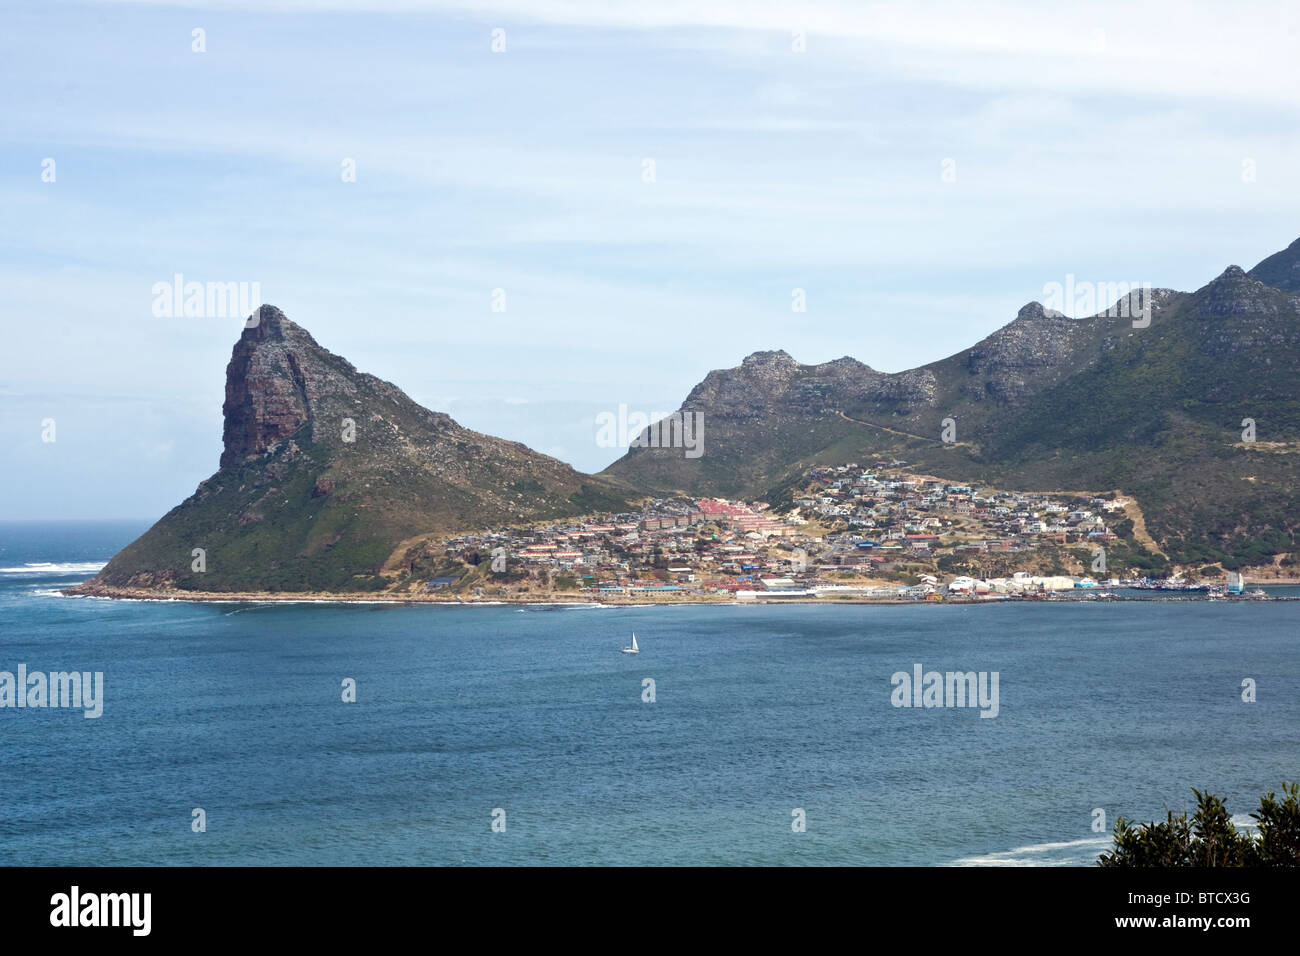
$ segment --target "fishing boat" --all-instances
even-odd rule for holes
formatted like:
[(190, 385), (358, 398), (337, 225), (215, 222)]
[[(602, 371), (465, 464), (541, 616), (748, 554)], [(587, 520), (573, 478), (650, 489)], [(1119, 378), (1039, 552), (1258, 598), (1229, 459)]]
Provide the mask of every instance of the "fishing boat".
[(635, 633), (632, 634), (632, 642), (630, 646), (622, 648), (622, 652), (626, 654), (639, 654), (639, 649), (636, 638)]

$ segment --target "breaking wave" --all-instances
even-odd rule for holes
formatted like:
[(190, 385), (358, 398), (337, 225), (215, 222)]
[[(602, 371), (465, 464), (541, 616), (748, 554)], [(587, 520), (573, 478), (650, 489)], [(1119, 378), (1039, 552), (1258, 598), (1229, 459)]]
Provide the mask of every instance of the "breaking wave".
[(1108, 849), (1112, 844), (1111, 836), (1107, 835), (1071, 841), (1040, 843), (982, 855), (958, 859), (951, 865), (958, 866), (1053, 866), (1092, 865), (1100, 853)]
[(0, 568), (0, 574), (19, 575), (45, 575), (71, 573), (94, 573), (104, 568), (107, 562), (63, 562), (59, 563), (43, 562), (32, 562), (18, 567), (6, 567)]

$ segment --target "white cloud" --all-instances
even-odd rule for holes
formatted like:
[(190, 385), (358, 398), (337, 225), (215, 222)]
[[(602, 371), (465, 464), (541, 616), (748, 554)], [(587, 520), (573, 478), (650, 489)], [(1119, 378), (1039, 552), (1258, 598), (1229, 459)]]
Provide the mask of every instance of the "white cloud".
[[(1171, 0), (1139, 4), (1108, 0), (1066, 10), (1056, 5), (1028, 2), (969, 3), (958, 0), (913, 3), (810, 0), (795, 3), (754, 0), (657, 0), (653, 3), (612, 3), (607, 0), (270, 0), (214, 0), (180, 5), (203, 9), (271, 9), (304, 13), (447, 13), (518, 28), (526, 45), (528, 25), (635, 31), (716, 30), (718, 35), (702, 38), (703, 45), (746, 55), (771, 55), (790, 46), (757, 44), (744, 35), (764, 32), (785, 41), (798, 29), (812, 37), (806, 56), (885, 59), (896, 69), (918, 77), (985, 89), (1012, 88), (1229, 99), (1241, 97), (1293, 107), (1300, 59), (1295, 56), (1300, 12), (1286, 0), (1197, 5)], [(112, 2), (176, 5), (168, 0), (108, 0)]]
[[(160, 449), (173, 440), (171, 487), (191, 487), (214, 462), (224, 368), (237, 330), (227, 322), (161, 322), (148, 316), (151, 284), (178, 271), (200, 279), (252, 281), (328, 347), (476, 428), (571, 454), (586, 468), (604, 464), (574, 406), (672, 408), (705, 373), (761, 348), (783, 348), (808, 364), (849, 354), (889, 372), (936, 360), (983, 337), (1064, 274), (1194, 288), (1235, 260), (1248, 267), (1300, 233), (1295, 19), (1281, 3), (1187, 9), (1180, 5), (907, 4), (656, 2), (330, 2), (231, 3), (118, 3), (108, 17), (39, 2), (21, 6), (0, 38), (0, 76), (9, 92), (1, 138), (11, 174), (0, 188), (0, 302), (9, 336), (0, 358), (0, 382), (21, 395), (135, 395), (161, 413), (147, 439)], [(209, 53), (188, 52), (190, 24), (208, 27)], [(488, 32), (506, 26), (510, 53), (490, 54)], [(58, 157), (58, 184), (38, 180), (43, 156)], [(809, 313), (792, 317), (790, 288), (807, 290)], [(358, 183), (340, 182), (341, 158), (357, 159)], [(508, 290), (508, 312), (490, 313), (488, 294)], [(808, 53), (790, 51), (794, 28), (808, 30)], [(641, 158), (656, 158), (657, 182), (641, 182)], [(956, 182), (940, 181), (942, 159), (956, 160)], [(1242, 159), (1256, 163), (1256, 182), (1242, 182)]]

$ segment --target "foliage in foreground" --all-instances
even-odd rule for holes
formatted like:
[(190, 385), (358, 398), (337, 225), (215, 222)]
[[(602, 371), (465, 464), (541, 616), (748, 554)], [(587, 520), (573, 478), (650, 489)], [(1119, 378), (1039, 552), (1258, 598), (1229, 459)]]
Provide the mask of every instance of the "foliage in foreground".
[(1261, 798), (1259, 810), (1251, 815), (1257, 825), (1254, 836), (1239, 830), (1232, 824), (1224, 800), (1216, 795), (1196, 790), (1197, 808), (1194, 815), (1167, 813), (1167, 821), (1135, 825), (1122, 816), (1116, 820), (1113, 852), (1101, 855), (1097, 864), (1106, 867), (1300, 867), (1300, 784), (1283, 782), (1281, 800), (1271, 791)]

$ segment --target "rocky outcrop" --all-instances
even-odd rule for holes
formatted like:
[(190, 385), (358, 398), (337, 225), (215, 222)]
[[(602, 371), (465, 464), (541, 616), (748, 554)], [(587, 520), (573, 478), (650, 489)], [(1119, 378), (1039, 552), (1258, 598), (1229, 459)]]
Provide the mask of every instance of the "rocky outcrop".
[[(111, 560), (87, 588), (170, 588), (195, 591), (373, 590), (389, 584), (378, 573), (400, 541), (417, 535), (480, 528), (503, 522), (557, 517), (623, 504), (623, 489), (521, 445), (464, 429), (447, 415), (422, 408), (392, 384), (356, 370), (352, 364), (324, 348), (276, 307), (267, 305), (248, 321), (227, 365), (221, 466), (194, 494)], [(191, 562), (195, 547), (205, 552), (204, 562)]]
[(968, 353), (965, 365), (973, 378), (967, 385), (967, 393), (976, 401), (988, 397), (1000, 402), (1015, 403), (1024, 401), (1047, 382), (1075, 364), (1078, 345), (1089, 335), (1083, 324), (1035, 301), (1021, 308), (1015, 320), (975, 345)]
[(1255, 278), (1236, 265), (1231, 265), (1218, 277), (1199, 290), (1193, 297), (1192, 306), (1198, 315), (1208, 319), (1237, 318), (1288, 313), (1294, 310), (1294, 304), (1286, 293)]
[(895, 415), (908, 415), (922, 408), (932, 407), (936, 401), (939, 383), (935, 374), (930, 368), (921, 368), (888, 375), (882, 374), (865, 384), (858, 397), (883, 409), (890, 409)]
[(292, 435), (311, 420), (312, 402), (330, 384), (315, 359), (323, 351), (309, 334), (290, 321), (275, 306), (261, 306), (257, 321), (250, 321), (234, 349), (227, 371), (223, 437), (224, 447), (219, 464), (224, 468), (248, 457), (260, 455), (278, 442)]
[(1255, 394), (1260, 402), (1276, 400), (1297, 401), (1295, 378), (1279, 382), (1272, 373), (1275, 369), (1289, 371), (1292, 376), (1300, 376), (1297, 355), (1300, 350), (1300, 298), (1266, 284), (1235, 266), (1230, 266), (1225, 272), (1197, 292), (1190, 301), (1187, 314), (1195, 331), (1197, 352), (1200, 361), (1222, 369), (1219, 380), (1212, 384), (1205, 397), (1217, 399), (1233, 390), (1235, 383), (1227, 381), (1230, 376), (1255, 383)]

